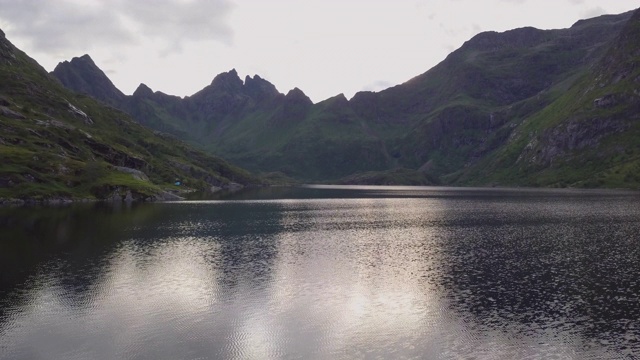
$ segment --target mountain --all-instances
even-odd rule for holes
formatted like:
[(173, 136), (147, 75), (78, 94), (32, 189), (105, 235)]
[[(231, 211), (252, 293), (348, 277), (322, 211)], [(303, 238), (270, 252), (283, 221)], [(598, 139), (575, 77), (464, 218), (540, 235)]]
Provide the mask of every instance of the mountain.
[[(261, 182), (256, 177), (220, 159), (199, 151), (172, 137), (155, 133), (133, 121), (129, 115), (95, 100), (91, 97), (73, 92), (65, 88), (39, 65), (7, 40), (4, 33), (0, 32), (0, 138), (0, 203), (12, 199), (34, 199), (113, 198), (160, 199), (175, 198), (169, 192), (179, 192), (184, 189), (208, 189), (212, 187), (234, 187)], [(85, 56), (61, 67), (71, 71), (58, 71), (60, 77), (87, 89), (99, 84), (103, 101), (115, 103), (125, 98), (97, 68), (90, 58)], [(182, 186), (174, 185), (179, 180)]]
[[(130, 96), (115, 106), (130, 114), (141, 124), (159, 131), (173, 135), (254, 171), (277, 171), (304, 180), (335, 179), (357, 171), (384, 170), (390, 167), (389, 156), (381, 151), (386, 146), (373, 129), (376, 125), (364, 124), (353, 112), (343, 94), (314, 105), (301, 89), (296, 88), (285, 94), (279, 93), (272, 84), (256, 75), (242, 80), (234, 69), (216, 76), (209, 85), (192, 96), (181, 98), (153, 91), (143, 84)], [(112, 105), (113, 97), (105, 98), (102, 94), (115, 92), (115, 87), (105, 81), (93, 82), (95, 88), (87, 89), (84, 84), (91, 83), (90, 78), (100, 78), (105, 74), (94, 66), (92, 75), (71, 83), (66, 81), (65, 73), (83, 73), (74, 60), (60, 64), (52, 73), (66, 86), (72, 90), (88, 94)]]
[(106, 76), (104, 72), (97, 67), (88, 54), (80, 57), (58, 64), (54, 70), (56, 78), (66, 87), (73, 88), (74, 91), (82, 94), (87, 94), (107, 104), (114, 106), (119, 106), (125, 99), (125, 95), (113, 85), (110, 79)]
[(634, 12), (616, 37), (612, 39), (589, 68), (577, 75), (575, 80), (563, 88), (550, 90), (558, 93), (547, 106), (529, 116), (523, 118), (514, 129), (505, 145), (487, 156), (474, 167), (456, 174), (458, 183), (478, 183), (478, 179), (500, 183), (522, 182), (532, 185), (584, 186), (593, 187), (625, 187), (638, 188), (640, 184), (640, 10)]
[[(614, 186), (637, 187), (640, 181), (633, 176), (598, 175), (609, 171), (627, 173), (627, 161), (635, 155), (635, 102), (634, 64), (627, 54), (634, 54), (640, 45), (640, 39), (633, 30), (639, 22), (636, 11), (617, 15), (607, 15), (579, 21), (568, 29), (542, 30), (528, 27), (502, 32), (486, 32), (476, 35), (435, 67), (407, 82), (379, 92), (359, 92), (350, 101), (342, 94), (314, 104), (297, 88), (283, 96), (269, 82), (257, 76), (240, 79), (235, 70), (216, 76), (210, 85), (192, 96), (181, 98), (160, 93), (143, 86), (116, 106), (129, 113), (140, 123), (175, 136), (255, 171), (277, 171), (305, 181), (376, 181), (407, 182), (416, 172), (446, 184), (569, 186)], [(85, 92), (96, 97), (108, 90), (96, 82)], [(82, 90), (83, 82), (66, 85), (75, 90)], [(607, 145), (618, 138), (617, 151)]]

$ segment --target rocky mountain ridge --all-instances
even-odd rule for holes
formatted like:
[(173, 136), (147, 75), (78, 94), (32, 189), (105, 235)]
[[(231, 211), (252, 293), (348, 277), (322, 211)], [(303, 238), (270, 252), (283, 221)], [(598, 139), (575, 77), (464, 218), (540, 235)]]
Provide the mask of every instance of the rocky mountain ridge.
[[(115, 106), (129, 113), (141, 124), (176, 136), (255, 171), (277, 171), (307, 181), (334, 181), (351, 174), (388, 171), (403, 168), (416, 170), (445, 183), (562, 186), (636, 186), (634, 181), (607, 180), (606, 184), (592, 181), (593, 174), (606, 170), (581, 165), (569, 176), (551, 168), (577, 160), (591, 147), (605, 144), (611, 136), (629, 133), (634, 126), (630, 121), (635, 107), (618, 105), (634, 103), (637, 89), (628, 79), (637, 70), (624, 62), (636, 54), (640, 40), (634, 30), (639, 16), (637, 11), (618, 15), (607, 15), (579, 21), (568, 29), (543, 30), (527, 27), (499, 33), (487, 32), (476, 35), (435, 67), (404, 83), (379, 92), (359, 92), (350, 100), (341, 95), (313, 104), (299, 88), (283, 95), (269, 82), (257, 76), (240, 79), (234, 70), (216, 76), (210, 85), (192, 96), (180, 98), (141, 88)], [(599, 97), (586, 101), (579, 88), (592, 79), (602, 79), (606, 75), (632, 89), (622, 95), (617, 91), (605, 92), (606, 84), (597, 83)], [(116, 92), (102, 88), (103, 81), (92, 90), (72, 82), (64, 85), (97, 97)], [(591, 110), (615, 113), (606, 120), (583, 119)], [(623, 153), (635, 154), (635, 145), (626, 143)]]

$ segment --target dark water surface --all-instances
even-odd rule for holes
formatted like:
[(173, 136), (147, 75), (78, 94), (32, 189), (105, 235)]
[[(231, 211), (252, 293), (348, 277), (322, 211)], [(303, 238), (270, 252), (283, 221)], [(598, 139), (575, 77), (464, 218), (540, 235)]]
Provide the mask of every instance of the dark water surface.
[(640, 195), (632, 192), (559, 190), (422, 188), (414, 187), (314, 187), (253, 190), (227, 200), (112, 206), (102, 204), (56, 208), (0, 208), (0, 359), (278, 359), (405, 358), (428, 359), (626, 359), (640, 356)]

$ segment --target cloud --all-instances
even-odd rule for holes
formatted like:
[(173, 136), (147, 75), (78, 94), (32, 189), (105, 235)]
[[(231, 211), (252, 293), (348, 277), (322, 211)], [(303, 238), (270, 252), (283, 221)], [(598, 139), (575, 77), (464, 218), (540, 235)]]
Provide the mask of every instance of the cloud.
[(157, 41), (165, 52), (179, 52), (184, 44), (191, 41), (214, 40), (231, 45), (233, 35), (232, 30), (226, 22), (232, 7), (228, 0), (44, 0), (0, 0), (0, 25), (7, 28), (13, 36), (24, 38), (40, 51), (85, 50), (92, 47), (120, 45), (135, 45), (150, 41)]
[(181, 0), (120, 0), (120, 16), (128, 17), (129, 22), (142, 34), (147, 37), (167, 40), (173, 45), (179, 47), (184, 40), (217, 40), (231, 45), (233, 33), (225, 21), (232, 7), (230, 3), (224, 0), (193, 0), (189, 1)]
[(28, 39), (34, 46), (45, 51), (54, 51), (69, 47), (85, 47), (92, 42), (101, 43), (115, 42), (132, 43), (134, 39), (120, 24), (115, 12), (107, 11), (95, 6), (85, 6), (69, 1), (28, 0), (24, 1), (0, 0), (0, 16), (3, 26), (7, 26), (13, 36), (23, 37)]

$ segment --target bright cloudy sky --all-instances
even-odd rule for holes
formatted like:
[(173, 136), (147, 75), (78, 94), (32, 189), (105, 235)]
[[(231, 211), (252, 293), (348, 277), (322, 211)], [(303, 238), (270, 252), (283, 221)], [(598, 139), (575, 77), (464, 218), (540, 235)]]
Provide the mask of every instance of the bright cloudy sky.
[(282, 93), (298, 86), (316, 102), (341, 93), (349, 97), (359, 90), (379, 90), (405, 81), (428, 70), (480, 31), (501, 31), (526, 26), (548, 29), (569, 27), (577, 20), (605, 14), (618, 14), (640, 6), (637, 0), (315, 0), (0, 0), (0, 27), (11, 41), (50, 71), (61, 61), (87, 53), (123, 92), (130, 95), (141, 82), (153, 89), (179, 96), (191, 95), (210, 83), (216, 74), (235, 68), (241, 76), (257, 74), (273, 83)]

